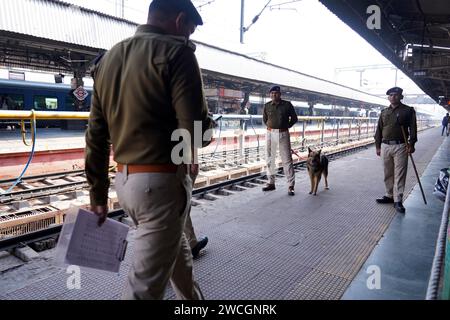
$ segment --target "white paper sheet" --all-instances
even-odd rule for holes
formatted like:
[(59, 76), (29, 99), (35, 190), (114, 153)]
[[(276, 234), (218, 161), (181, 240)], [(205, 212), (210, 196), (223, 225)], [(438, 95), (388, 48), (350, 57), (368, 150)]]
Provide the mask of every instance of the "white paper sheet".
[(81, 209), (79, 209), (72, 231), (68, 238), (69, 238), (67, 250), (64, 256), (64, 263), (70, 265), (77, 265), (77, 266), (114, 272), (118, 272), (122, 261), (125, 255), (127, 243), (126, 239), (129, 228), (128, 226), (112, 219), (107, 219), (101, 227), (98, 227), (98, 216), (91, 212)]

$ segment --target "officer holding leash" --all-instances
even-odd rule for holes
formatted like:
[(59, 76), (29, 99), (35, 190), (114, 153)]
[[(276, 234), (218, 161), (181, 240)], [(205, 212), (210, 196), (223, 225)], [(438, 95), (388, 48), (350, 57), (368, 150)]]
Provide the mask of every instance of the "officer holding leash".
[(271, 101), (265, 104), (263, 111), (263, 123), (267, 126), (266, 143), (266, 155), (268, 183), (262, 190), (267, 191), (275, 190), (276, 158), (276, 152), (279, 147), (284, 170), (288, 183), (288, 195), (292, 196), (295, 195), (294, 187), (295, 185), (295, 173), (293, 165), (293, 161), (291, 151), (291, 146), (289, 129), (299, 120), (291, 102), (286, 100), (281, 99), (281, 90), (279, 85), (271, 87), (270, 92)]

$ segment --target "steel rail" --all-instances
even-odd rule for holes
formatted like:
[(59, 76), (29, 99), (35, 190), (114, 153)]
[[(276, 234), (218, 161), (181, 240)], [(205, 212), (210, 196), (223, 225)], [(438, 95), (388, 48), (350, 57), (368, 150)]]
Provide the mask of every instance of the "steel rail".
[[(79, 176), (79, 175), (84, 173), (86, 171), (82, 169), (78, 169), (80, 170), (75, 170), (63, 172), (47, 173), (49, 174), (34, 175), (22, 177), (21, 181), (36, 180), (48, 179), (49, 178), (58, 179), (58, 177), (75, 176)], [(0, 185), (8, 183), (13, 182), (17, 179), (15, 178), (11, 178), (13, 179), (1, 180), (0, 181)]]
[(85, 181), (80, 181), (78, 182), (70, 182), (53, 185), (51, 186), (39, 187), (27, 190), (16, 191), (0, 196), (0, 204), (7, 204), (11, 202), (18, 201), (47, 196), (53, 195), (61, 193), (65, 193), (85, 188), (89, 184)]
[[(75, 182), (59, 183), (54, 185), (50, 185), (32, 188), (32, 189), (12, 191), (8, 193), (0, 195), (0, 204), (7, 204), (12, 202), (47, 196), (63, 193), (71, 192), (72, 191), (82, 189), (87, 186), (86, 181), (77, 181)], [(73, 176), (79, 176), (84, 173), (84, 170), (73, 170), (75, 171), (53, 173), (26, 177), (21, 180), (25, 181), (39, 182), (39, 180), (48, 179), (62, 179)], [(247, 151), (249, 152), (254, 151), (261, 151), (256, 147), (249, 147)], [(15, 180), (14, 178), (10, 180), (6, 180), (0, 181), (0, 185)], [(205, 159), (202, 156), (199, 161), (203, 163)], [(219, 162), (223, 159), (218, 158), (215, 162)]]

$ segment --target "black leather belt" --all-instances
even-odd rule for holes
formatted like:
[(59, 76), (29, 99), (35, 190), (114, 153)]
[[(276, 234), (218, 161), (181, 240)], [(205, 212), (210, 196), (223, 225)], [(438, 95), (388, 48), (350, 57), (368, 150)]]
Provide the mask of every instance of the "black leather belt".
[(382, 143), (390, 145), (402, 144), (405, 142), (402, 140), (382, 140)]

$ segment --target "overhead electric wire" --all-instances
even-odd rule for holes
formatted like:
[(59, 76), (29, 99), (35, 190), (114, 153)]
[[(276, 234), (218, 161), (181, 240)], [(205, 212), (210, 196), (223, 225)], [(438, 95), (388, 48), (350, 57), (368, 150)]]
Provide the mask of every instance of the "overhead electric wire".
[(282, 3), (274, 4), (268, 7), (270, 8), (280, 6), (287, 4), (294, 3), (301, 1), (303, 0), (295, 0), (291, 1)]
[(260, 13), (255, 16), (252, 20), (252, 22), (248, 27), (244, 27), (244, 32), (248, 31), (251, 26), (255, 23), (256, 23), (260, 16), (270, 3), (273, 0), (269, 0), (260, 12)]
[(206, 3), (200, 5), (196, 7), (196, 9), (200, 9), (205, 6), (209, 5), (215, 2), (217, 0), (211, 0)]

